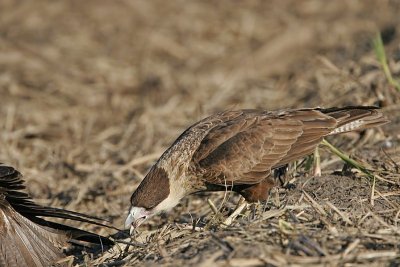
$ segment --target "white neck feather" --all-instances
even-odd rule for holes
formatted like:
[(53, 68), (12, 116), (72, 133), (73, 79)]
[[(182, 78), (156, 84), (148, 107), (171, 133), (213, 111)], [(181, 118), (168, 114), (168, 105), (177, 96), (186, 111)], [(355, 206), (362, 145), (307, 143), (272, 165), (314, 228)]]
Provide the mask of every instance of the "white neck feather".
[(165, 212), (170, 210), (178, 204), (179, 202), (186, 194), (185, 190), (180, 183), (170, 179), (170, 192), (167, 198), (165, 199), (157, 205), (154, 209), (155, 213)]

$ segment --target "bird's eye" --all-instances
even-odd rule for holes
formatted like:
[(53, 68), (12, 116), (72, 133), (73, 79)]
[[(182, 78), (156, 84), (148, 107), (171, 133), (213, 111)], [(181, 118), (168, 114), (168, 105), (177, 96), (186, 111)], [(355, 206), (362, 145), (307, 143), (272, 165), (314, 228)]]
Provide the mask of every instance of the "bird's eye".
[(147, 216), (142, 216), (136, 221), (140, 223), (146, 220), (147, 218)]

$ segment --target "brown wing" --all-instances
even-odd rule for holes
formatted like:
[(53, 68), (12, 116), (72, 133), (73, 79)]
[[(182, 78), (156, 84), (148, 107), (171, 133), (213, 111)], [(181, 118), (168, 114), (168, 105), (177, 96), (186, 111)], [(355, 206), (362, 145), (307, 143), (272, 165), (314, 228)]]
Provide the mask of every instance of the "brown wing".
[(258, 183), (268, 176), (272, 169), (283, 165), (293, 160), (311, 153), (325, 135), (330, 133), (337, 125), (337, 121), (333, 118), (324, 114), (317, 110), (306, 109), (289, 111), (278, 113), (270, 113), (261, 111), (245, 110), (233, 119), (224, 120), (222, 116), (221, 122), (214, 126), (203, 139), (192, 159), (192, 163), (197, 172), (201, 174), (203, 179), (210, 183), (223, 185), (228, 184), (253, 184)]
[(94, 217), (61, 209), (46, 207), (35, 204), (26, 192), (24, 192), (25, 187), (20, 173), (11, 167), (5, 166), (0, 166), (0, 266), (49, 266), (62, 256), (61, 247), (67, 243), (70, 239), (94, 243), (100, 243), (108, 245), (113, 244), (109, 239), (72, 227), (44, 220), (38, 216), (63, 218), (68, 219), (82, 221), (105, 226)]
[(61, 233), (54, 233), (34, 223), (18, 213), (12, 208), (8, 202), (3, 199), (0, 203), (0, 266), (49, 266), (63, 256), (60, 249), (67, 241), (67, 237)]

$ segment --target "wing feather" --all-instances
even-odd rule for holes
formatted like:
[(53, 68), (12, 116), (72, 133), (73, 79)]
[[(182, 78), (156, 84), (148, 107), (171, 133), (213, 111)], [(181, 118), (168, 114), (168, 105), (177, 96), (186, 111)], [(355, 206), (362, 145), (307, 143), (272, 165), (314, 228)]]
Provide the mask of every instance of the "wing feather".
[(76, 240), (111, 245), (112, 241), (104, 237), (94, 234), (72, 227), (44, 220), (38, 216), (63, 218), (103, 225), (96, 218), (82, 214), (61, 209), (56, 209), (35, 204), (28, 194), (22, 190), (25, 188), (22, 175), (12, 167), (4, 166), (0, 166), (0, 266), (49, 266), (62, 257), (61, 248), (71, 240)]
[(211, 127), (196, 151), (193, 155), (192, 163), (206, 182), (220, 185), (231, 184), (253, 184), (258, 183), (270, 175), (271, 169), (281, 166), (291, 161), (311, 153), (324, 136), (328, 135), (337, 125), (337, 120), (314, 109), (303, 109), (274, 113), (262, 111), (243, 111), (230, 119), (220, 118), (220, 123)]
[(1, 207), (0, 212), (0, 266), (48, 266), (62, 256), (60, 248), (66, 244), (67, 240), (66, 236), (61, 234), (53, 233), (29, 220), (13, 210), (11, 206), (6, 201), (2, 200), (0, 204)]

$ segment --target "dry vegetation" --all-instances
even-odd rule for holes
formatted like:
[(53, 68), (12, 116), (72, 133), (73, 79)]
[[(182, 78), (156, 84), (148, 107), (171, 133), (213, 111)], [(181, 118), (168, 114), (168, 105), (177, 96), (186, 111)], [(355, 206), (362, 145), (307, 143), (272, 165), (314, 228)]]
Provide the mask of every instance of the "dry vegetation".
[[(0, 8), (0, 161), (18, 168), (25, 175), (31, 195), (39, 202), (104, 217), (121, 228), (129, 205), (129, 197), (153, 162), (185, 128), (202, 117), (216, 111), (237, 108), (256, 108), (275, 109), (297, 107), (356, 105), (380, 105), (392, 122), (379, 129), (337, 137), (329, 141), (367, 166), (375, 176), (375, 182), (321, 149), (322, 177), (315, 177), (301, 165), (290, 168), (288, 188), (276, 188), (267, 204), (254, 205), (226, 228), (220, 224), (234, 210), (238, 196), (230, 194), (208, 194), (190, 196), (169, 214), (160, 216), (143, 225), (133, 245), (121, 244), (105, 252), (77, 249), (71, 252), (75, 258), (74, 264), (110, 266), (127, 265), (220, 266), (398, 266), (400, 262), (400, 115), (400, 94), (387, 80), (371, 46), (377, 30), (381, 30), (391, 72), (394, 77), (400, 76), (400, 3), (396, 1), (315, 1), (161, 1), (27, 1), (1, 0)], [(80, 225), (103, 234), (114, 234), (93, 226)], [(220, 209), (216, 215), (207, 203), (208, 198)], [(118, 239), (130, 241), (120, 233)]]

